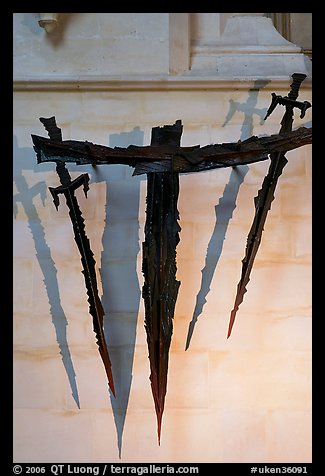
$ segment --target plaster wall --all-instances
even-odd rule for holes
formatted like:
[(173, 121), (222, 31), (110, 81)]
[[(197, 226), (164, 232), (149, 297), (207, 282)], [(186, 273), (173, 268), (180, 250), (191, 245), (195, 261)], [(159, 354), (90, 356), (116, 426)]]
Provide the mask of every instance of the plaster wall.
[[(68, 166), (73, 179), (84, 171), (90, 175), (90, 188), (87, 200), (79, 189), (77, 193), (97, 267), (100, 293), (105, 311), (105, 326), (117, 393), (116, 399), (110, 397), (103, 366), (98, 353), (88, 308), (80, 260), (64, 199), (57, 212), (47, 187), (59, 185), (54, 163), (37, 165), (30, 134), (47, 135), (37, 118), (55, 116), (65, 139), (85, 140), (111, 146), (146, 145), (150, 143), (151, 127), (173, 124), (179, 118), (184, 126), (181, 146), (243, 140), (250, 136), (277, 133), (283, 113), (280, 106), (263, 122), (273, 91), (286, 96), (289, 87), (266, 81), (251, 87), (202, 90), (120, 91), (36, 91), (22, 90), (14, 92), (14, 222), (14, 317), (14, 462), (21, 462), (311, 462), (311, 145), (287, 153), (288, 163), (280, 179), (244, 300), (240, 307), (231, 338), (226, 338), (229, 318), (233, 305), (248, 233), (254, 214), (254, 200), (268, 168), (269, 162), (180, 176), (179, 206), (181, 233), (177, 253), (177, 277), (181, 282), (174, 318), (174, 330), (170, 352), (168, 384), (160, 447), (157, 442), (155, 414), (149, 379), (150, 372), (144, 325), (144, 308), (142, 299), (141, 244), (144, 239), (146, 176), (131, 177), (133, 170), (126, 166)], [(188, 328), (197, 304), (202, 307), (189, 349), (184, 351)], [(310, 126), (310, 109), (302, 121), (296, 114), (294, 128), (304, 125)], [(34, 65), (45, 73), (49, 67), (44, 58)], [(301, 99), (311, 100), (310, 88), (302, 87)], [(163, 56), (152, 68), (162, 68)]]

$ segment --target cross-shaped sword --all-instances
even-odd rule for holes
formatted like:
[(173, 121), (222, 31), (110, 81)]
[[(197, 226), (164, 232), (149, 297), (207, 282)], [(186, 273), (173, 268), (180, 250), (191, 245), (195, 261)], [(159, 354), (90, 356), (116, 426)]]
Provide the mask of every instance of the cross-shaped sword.
[[(251, 228), (248, 235), (245, 256), (242, 261), (242, 271), (240, 280), (237, 287), (237, 292), (233, 309), (231, 313), (227, 337), (230, 337), (238, 309), (243, 300), (247, 285), (250, 279), (250, 275), (253, 265), (261, 240), (262, 235), (268, 212), (274, 199), (274, 195), (277, 183), (284, 167), (288, 163), (284, 152), (274, 152), (270, 154), (271, 162), (267, 174), (264, 179), (262, 186), (254, 200), (255, 208), (255, 214)], [(304, 118), (306, 110), (312, 106), (308, 101), (301, 102), (297, 101), (300, 85), (307, 75), (298, 73), (294, 73), (292, 76), (293, 81), (288, 96), (283, 97), (272, 93), (272, 101), (265, 117), (266, 120), (278, 104), (284, 105), (286, 109), (282, 120), (279, 135), (284, 136), (291, 132), (292, 128), (294, 112), (294, 108), (298, 108), (301, 111), (300, 118)]]
[[(73, 222), (75, 214), (79, 215), (78, 222), (82, 220), (79, 208), (73, 195), (74, 187), (84, 184), (88, 189), (88, 184), (82, 176), (72, 182), (65, 166), (67, 162), (81, 164), (123, 164), (134, 167), (134, 175), (147, 174), (147, 215), (145, 227), (145, 240), (143, 244), (143, 269), (144, 279), (143, 296), (145, 304), (145, 321), (151, 373), (150, 377), (158, 424), (158, 438), (160, 442), (161, 423), (167, 386), (168, 355), (173, 327), (174, 310), (180, 283), (176, 279), (176, 247), (179, 241), (179, 230), (177, 204), (179, 189), (178, 174), (248, 164), (268, 159), (271, 155), (271, 165), (280, 159), (282, 161), (286, 151), (311, 143), (311, 129), (302, 127), (298, 130), (259, 138), (254, 136), (246, 140), (232, 143), (185, 147), (180, 146), (182, 127), (181, 121), (176, 121), (175, 125), (153, 128), (151, 144), (143, 147), (131, 146), (124, 148), (112, 148), (81, 141), (64, 141), (60, 138), (48, 139), (39, 136), (31, 135), (38, 162), (56, 161), (62, 186), (51, 190), (55, 204), (58, 199), (57, 194), (63, 192), (71, 206), (70, 217)], [(292, 87), (292, 94), (287, 96), (289, 100), (288, 111), (293, 109), (294, 94), (298, 92), (296, 74)], [(86, 262), (90, 262), (94, 274), (94, 263), (88, 240), (84, 236), (80, 242), (87, 242)], [(83, 234), (83, 226), (79, 223), (75, 230), (75, 237), (79, 248), (78, 241)]]

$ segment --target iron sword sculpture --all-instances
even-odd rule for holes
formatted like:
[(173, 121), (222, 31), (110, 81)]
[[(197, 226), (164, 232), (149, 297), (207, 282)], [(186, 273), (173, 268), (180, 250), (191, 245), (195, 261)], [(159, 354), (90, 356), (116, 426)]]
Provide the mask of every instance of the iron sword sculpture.
[(183, 147), (173, 144), (156, 146), (152, 145), (143, 147), (130, 145), (126, 148), (116, 147), (112, 148), (85, 141), (68, 140), (64, 141), (53, 140), (32, 134), (32, 139), (37, 156), (38, 163), (56, 161), (62, 161), (66, 163), (75, 163), (79, 165), (88, 165), (121, 164), (128, 165), (134, 168), (134, 175), (171, 171), (182, 173), (189, 173), (248, 164), (269, 159), (269, 154), (276, 152), (286, 152), (311, 143), (312, 139), (312, 128), (301, 127), (296, 130), (283, 135), (276, 134), (262, 137), (253, 136), (245, 140), (232, 143), (213, 144), (202, 147), (198, 146)]
[[(288, 130), (281, 133), (259, 138), (254, 136), (246, 140), (233, 143), (215, 144), (204, 146), (180, 147), (182, 124), (180, 120), (171, 125), (153, 128), (150, 146), (137, 147), (132, 145), (126, 148), (117, 147), (113, 148), (81, 141), (62, 141), (61, 130), (56, 126), (55, 117), (45, 120), (46, 127), (50, 133), (50, 139), (32, 134), (32, 139), (38, 163), (55, 161), (61, 181), (61, 187), (51, 190), (54, 200), (58, 202), (58, 193), (64, 193), (71, 202), (73, 210), (78, 208), (82, 225), (76, 228), (82, 243), (87, 243), (86, 260), (89, 276), (93, 277), (88, 283), (92, 290), (91, 297), (96, 304), (101, 301), (96, 298), (95, 263), (83, 227), (83, 221), (76, 199), (73, 195), (74, 187), (84, 184), (86, 193), (88, 185), (88, 178), (79, 177), (72, 182), (64, 164), (69, 162), (82, 165), (119, 164), (129, 165), (135, 169), (133, 175), (147, 174), (147, 204), (145, 230), (145, 240), (143, 244), (143, 267), (144, 283), (142, 293), (145, 306), (145, 321), (150, 367), (150, 378), (157, 419), (158, 439), (160, 444), (161, 425), (167, 388), (168, 359), (173, 327), (174, 311), (180, 283), (176, 278), (176, 248), (179, 241), (179, 231), (177, 203), (179, 191), (179, 173), (190, 173), (257, 162), (267, 160), (270, 154), (272, 164), (289, 150), (295, 149), (312, 142), (312, 129), (303, 127), (294, 131)], [(94, 320), (102, 331), (103, 313), (101, 305), (97, 306)], [(273, 102), (281, 103), (287, 99), (276, 96)], [(292, 93), (288, 100), (292, 107), (296, 99)], [(306, 103), (299, 103), (303, 113), (307, 108)], [(297, 79), (293, 81), (292, 91), (296, 90)], [(103, 353), (102, 358), (108, 358), (108, 353)], [(107, 372), (112, 370), (108, 365)]]
[[(177, 172), (172, 172), (147, 173), (147, 204), (145, 230), (145, 240), (143, 244), (143, 272), (144, 276), (143, 295), (145, 307), (145, 322), (151, 374), (150, 375), (151, 387), (156, 411), (158, 440), (160, 445), (161, 425), (167, 388), (167, 382), (169, 351), (173, 329), (174, 310), (180, 284), (176, 279), (176, 247), (179, 241), (179, 235), (180, 227), (178, 223), (179, 215), (177, 208), (177, 203), (179, 191), (179, 176)], [(152, 133), (151, 145), (156, 146), (167, 144), (179, 145), (182, 132), (181, 121), (176, 121), (175, 125), (153, 128)]]
[[(255, 214), (251, 228), (248, 235), (245, 256), (242, 261), (242, 271), (240, 280), (237, 287), (237, 292), (233, 309), (230, 318), (227, 338), (229, 338), (232, 330), (237, 312), (247, 290), (246, 287), (250, 279), (250, 275), (253, 265), (261, 240), (262, 235), (268, 212), (274, 199), (274, 194), (278, 180), (287, 162), (284, 152), (272, 152), (270, 155), (270, 165), (267, 174), (264, 179), (262, 186), (254, 200), (255, 204)], [(301, 102), (297, 101), (300, 85), (307, 75), (298, 73), (292, 74), (293, 79), (288, 96), (283, 97), (272, 93), (272, 101), (264, 120), (270, 115), (278, 104), (284, 105), (286, 109), (282, 120), (279, 135), (284, 137), (291, 132), (293, 123), (294, 111), (294, 107), (301, 110), (300, 118), (304, 118), (306, 110), (312, 106), (308, 101)]]
[[(95, 264), (92, 251), (90, 247), (90, 243), (85, 231), (84, 220), (75, 195), (75, 190), (82, 186), (86, 197), (89, 189), (89, 178), (88, 174), (83, 174), (72, 180), (63, 160), (56, 160), (56, 170), (60, 178), (61, 185), (55, 188), (49, 187), (56, 209), (58, 209), (59, 203), (59, 194), (64, 194), (74, 232), (75, 239), (81, 256), (81, 260), (83, 268), (82, 272), (84, 276), (87, 291), (89, 307), (89, 312), (93, 318), (93, 329), (96, 335), (99, 352), (105, 368), (109, 387), (115, 397), (115, 391), (110, 359), (104, 334), (103, 323), (104, 311), (98, 293)], [(60, 142), (62, 141), (62, 136), (61, 129), (57, 127), (55, 117), (47, 118), (40, 118), (51, 139)], [(41, 152), (36, 151), (38, 155)]]

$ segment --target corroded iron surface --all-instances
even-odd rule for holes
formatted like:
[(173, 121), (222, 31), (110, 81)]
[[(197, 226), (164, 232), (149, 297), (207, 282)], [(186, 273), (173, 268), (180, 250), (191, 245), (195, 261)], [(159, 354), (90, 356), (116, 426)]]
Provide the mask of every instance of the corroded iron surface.
[[(238, 309), (244, 298), (244, 295), (247, 291), (246, 287), (250, 279), (251, 272), (257, 252), (259, 248), (268, 212), (274, 199), (274, 195), (278, 180), (285, 166), (288, 162), (283, 151), (279, 151), (270, 153), (271, 162), (267, 174), (264, 179), (262, 186), (254, 200), (255, 208), (255, 214), (251, 228), (248, 235), (245, 256), (242, 261), (242, 268), (241, 277), (237, 287), (237, 293), (235, 299), (234, 307), (231, 312), (227, 337), (230, 337)], [(272, 113), (277, 104), (285, 105), (285, 112), (281, 122), (281, 127), (279, 133), (279, 137), (287, 137), (292, 128), (295, 107), (301, 110), (301, 117), (303, 117), (306, 109), (312, 105), (306, 101), (303, 103), (296, 101), (299, 94), (300, 85), (307, 75), (295, 73), (292, 76), (293, 79), (288, 96), (283, 97), (272, 94), (272, 101), (269, 109), (267, 113), (266, 118)]]
[[(111, 365), (104, 333), (103, 324), (104, 311), (99, 297), (97, 285), (95, 262), (88, 238), (86, 234), (84, 221), (75, 193), (76, 189), (83, 185), (84, 194), (87, 196), (89, 178), (88, 174), (83, 174), (72, 181), (68, 170), (63, 161), (59, 160), (56, 163), (56, 170), (60, 179), (61, 185), (55, 188), (51, 187), (49, 189), (52, 195), (55, 206), (58, 210), (59, 202), (59, 195), (63, 194), (65, 198), (74, 232), (74, 237), (80, 253), (83, 268), (82, 272), (84, 276), (87, 291), (89, 307), (89, 312), (93, 319), (93, 329), (95, 333), (98, 347), (105, 369), (108, 380), (108, 385), (115, 397), (115, 391)], [(55, 117), (49, 118), (40, 118), (51, 139), (60, 141), (61, 135), (61, 131), (56, 124)]]
[[(177, 172), (163, 172), (159, 173), (149, 173), (147, 177), (147, 202), (145, 232), (145, 240), (143, 244), (143, 272), (144, 276), (143, 295), (145, 307), (145, 326), (149, 353), (151, 386), (157, 418), (158, 440), (160, 444), (161, 425), (167, 388), (167, 382), (169, 351), (173, 329), (174, 310), (180, 284), (176, 279), (176, 247), (179, 242), (179, 235), (180, 227), (178, 223), (179, 215), (177, 208), (177, 203), (179, 192), (179, 177)], [(161, 128), (153, 128), (151, 144), (156, 146), (173, 141), (179, 144), (182, 131), (181, 121), (177, 121), (173, 126), (165, 126)]]

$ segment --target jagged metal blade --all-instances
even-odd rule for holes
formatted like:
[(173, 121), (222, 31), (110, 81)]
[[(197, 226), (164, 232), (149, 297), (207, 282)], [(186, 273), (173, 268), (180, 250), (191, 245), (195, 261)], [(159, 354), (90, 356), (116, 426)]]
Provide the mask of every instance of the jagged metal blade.
[(117, 164), (124, 164), (135, 168), (133, 175), (171, 171), (182, 173), (189, 173), (248, 164), (268, 159), (268, 154), (279, 152), (283, 153), (312, 142), (312, 128), (301, 127), (295, 131), (289, 132), (284, 135), (277, 134), (261, 137), (253, 136), (245, 140), (232, 143), (211, 144), (203, 147), (196, 146), (184, 147), (170, 144), (158, 146), (129, 146), (125, 148), (114, 148), (90, 143), (86, 141), (63, 141), (60, 139), (54, 140), (31, 134), (38, 163), (53, 161), (71, 162), (82, 165)]
[(237, 287), (237, 292), (233, 309), (231, 313), (227, 337), (230, 337), (238, 309), (243, 300), (244, 295), (247, 291), (246, 287), (250, 279), (250, 275), (261, 240), (262, 235), (268, 212), (271, 208), (271, 204), (274, 199), (274, 193), (278, 179), (282, 173), (283, 169), (287, 162), (287, 160), (284, 154), (279, 153), (270, 156), (271, 160), (268, 172), (263, 181), (262, 186), (254, 200), (255, 208), (255, 216), (250, 231), (248, 235), (245, 256), (242, 261), (242, 271), (240, 280)]
[[(89, 189), (88, 184), (89, 178), (87, 174), (83, 174), (76, 179), (71, 181), (70, 175), (64, 164), (57, 162), (57, 169), (62, 185), (56, 188), (49, 187), (54, 200), (54, 204), (58, 207), (59, 200), (57, 196), (60, 192), (64, 194), (74, 232), (74, 237), (80, 253), (83, 268), (82, 272), (84, 276), (87, 291), (89, 307), (89, 312), (93, 319), (93, 327), (96, 337), (100, 355), (105, 368), (109, 386), (115, 398), (115, 391), (111, 365), (103, 328), (103, 323), (104, 311), (99, 297), (95, 266), (96, 263), (91, 249), (89, 240), (86, 234), (84, 220), (76, 197), (75, 196), (75, 190), (83, 184), (85, 195)], [(57, 127), (55, 117), (48, 118), (40, 118), (51, 139), (61, 141), (62, 137), (61, 129)]]
[(115, 397), (115, 391), (110, 359), (104, 334), (103, 327), (103, 323), (104, 311), (99, 296), (97, 285), (95, 266), (96, 263), (91, 249), (89, 240), (86, 234), (84, 222), (77, 200), (73, 192), (69, 189), (64, 192), (74, 232), (74, 237), (80, 253), (83, 268), (82, 272), (84, 276), (87, 291), (89, 307), (89, 312), (93, 318), (93, 329), (95, 333), (99, 350), (105, 369), (108, 380), (109, 387)]
[[(268, 160), (268, 155), (274, 153), (280, 152), (285, 153), (298, 147), (311, 143), (312, 137), (312, 128), (301, 127), (294, 131), (262, 137), (253, 136), (243, 141), (239, 141), (236, 143), (230, 143), (214, 144), (202, 147), (174, 148), (174, 153), (170, 147), (170, 157), (158, 160), (152, 160), (148, 162), (142, 160), (137, 162), (133, 175), (138, 175), (146, 173), (154, 173), (168, 171), (172, 171), (180, 173), (190, 173), (216, 169), (217, 168), (232, 167), (254, 163), (260, 161)], [(38, 142), (40, 139), (34, 136), (34, 142)]]
[[(274, 197), (274, 192), (279, 178), (287, 161), (285, 154), (285, 150), (277, 153), (274, 152), (270, 154), (271, 161), (268, 172), (264, 179), (262, 186), (254, 200), (255, 206), (255, 216), (247, 240), (245, 256), (242, 262), (242, 271), (241, 278), (238, 284), (234, 307), (231, 312), (227, 338), (230, 338), (231, 333), (239, 306), (242, 302), (250, 276), (255, 257), (259, 247), (267, 215)], [(285, 106), (285, 112), (281, 122), (281, 127), (279, 133), (279, 137), (284, 137), (291, 133), (292, 129), (295, 107), (305, 110), (312, 105), (306, 101), (303, 103), (295, 101), (298, 98), (300, 85), (307, 76), (301, 73), (293, 73), (292, 77), (293, 81), (290, 86), (290, 91), (287, 97), (278, 96), (272, 92), (272, 102), (266, 114), (265, 119), (270, 115), (278, 103)], [(302, 118), (306, 112), (302, 112), (300, 116)]]
[(143, 288), (143, 295), (145, 306), (145, 326), (147, 337), (151, 375), (150, 380), (157, 418), (158, 432), (158, 440), (160, 444), (161, 425), (167, 388), (168, 358), (173, 328), (173, 322), (174, 310), (180, 282), (176, 280), (176, 247), (179, 241), (179, 235), (180, 227), (177, 222), (178, 214), (176, 206), (178, 194), (178, 175), (167, 173), (161, 174), (152, 174), (148, 176), (147, 222), (145, 232), (146, 236), (143, 246), (143, 272), (145, 280)]
[[(179, 215), (177, 208), (177, 201), (179, 193), (179, 174), (170, 172), (147, 174), (147, 214), (145, 228), (145, 240), (143, 244), (143, 267), (144, 283), (142, 292), (145, 308), (145, 325), (149, 355), (151, 388), (156, 411), (158, 440), (160, 445), (161, 426), (167, 388), (168, 362), (169, 352), (173, 328), (174, 311), (180, 283), (176, 278), (176, 247), (179, 242), (180, 227), (178, 223)], [(172, 132), (172, 136), (179, 143), (182, 129), (181, 122), (177, 121), (173, 126), (165, 126), (161, 128), (153, 128), (153, 134), (152, 143), (163, 143), (170, 138), (169, 133)]]

